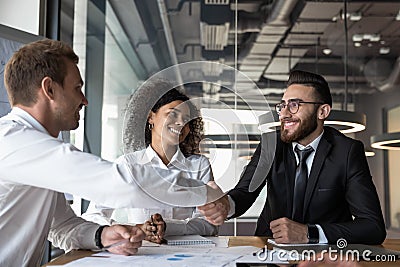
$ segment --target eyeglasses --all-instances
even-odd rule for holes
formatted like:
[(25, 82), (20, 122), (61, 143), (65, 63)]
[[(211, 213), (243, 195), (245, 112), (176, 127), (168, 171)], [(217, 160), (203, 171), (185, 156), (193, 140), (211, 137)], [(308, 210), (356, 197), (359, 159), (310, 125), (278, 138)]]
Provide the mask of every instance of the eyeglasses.
[(311, 102), (303, 101), (299, 99), (290, 99), (286, 104), (285, 102), (276, 104), (275, 109), (278, 114), (280, 114), (282, 110), (283, 109), (287, 107), (288, 107), (288, 111), (292, 114), (296, 114), (298, 112), (300, 104), (316, 104), (321, 105), (325, 103), (319, 102)]

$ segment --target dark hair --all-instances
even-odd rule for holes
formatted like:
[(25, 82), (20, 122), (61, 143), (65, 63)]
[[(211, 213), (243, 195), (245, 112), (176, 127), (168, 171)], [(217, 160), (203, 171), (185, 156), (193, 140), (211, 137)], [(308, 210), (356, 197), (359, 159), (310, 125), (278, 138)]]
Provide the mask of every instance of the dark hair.
[(332, 107), (332, 98), (329, 86), (327, 82), (321, 75), (309, 72), (299, 70), (295, 70), (290, 72), (289, 78), (287, 84), (288, 87), (293, 84), (299, 84), (312, 87), (316, 93), (315, 96), (317, 98), (316, 101), (321, 102), (327, 104)]
[(4, 78), (5, 84), (11, 105), (21, 104), (26, 106), (30, 106), (37, 101), (37, 90), (41, 85), (42, 78), (49, 77), (54, 81), (62, 85), (67, 72), (65, 60), (70, 60), (77, 65), (79, 59), (70, 46), (60, 41), (46, 39), (30, 43), (22, 47), (14, 54), (8, 62), (5, 68)]
[[(200, 153), (199, 145), (203, 135), (203, 124), (202, 119), (198, 110), (193, 103), (190, 102), (188, 97), (184, 94), (177, 90), (178, 89), (173, 88), (160, 97), (156, 103), (151, 109), (152, 112), (156, 112), (163, 106), (175, 101), (179, 100), (183, 102), (188, 105), (190, 112), (190, 118), (194, 118), (189, 121), (189, 128), (190, 130), (187, 136), (179, 145), (181, 152), (186, 156)], [(145, 143), (147, 147), (150, 144), (152, 139), (148, 121), (147, 120), (145, 130)]]

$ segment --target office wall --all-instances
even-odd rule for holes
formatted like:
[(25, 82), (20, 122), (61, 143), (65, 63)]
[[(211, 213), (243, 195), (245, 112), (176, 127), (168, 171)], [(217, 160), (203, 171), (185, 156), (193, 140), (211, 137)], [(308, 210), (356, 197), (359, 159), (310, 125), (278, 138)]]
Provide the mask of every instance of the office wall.
[(30, 1), (22, 0), (14, 0), (10, 1), (2, 0), (0, 3), (0, 24), (6, 25), (29, 33), (35, 34), (39, 34), (39, 24), (40, 4), (40, 0), (28, 0)]
[(0, 36), (0, 117), (6, 114), (11, 110), (10, 105), (8, 99), (8, 98), (4, 84), (4, 69), (7, 62), (14, 52), (18, 49), (21, 44), (21, 43), (2, 38)]
[[(377, 92), (371, 95), (360, 95), (356, 97), (356, 111), (365, 113), (367, 117), (367, 126), (365, 131), (356, 134), (356, 138), (362, 140), (366, 147), (370, 147), (370, 137), (373, 135), (384, 133), (383, 126), (383, 113), (385, 108), (393, 107), (400, 104), (400, 87), (399, 87), (389, 92)], [(373, 179), (377, 189), (383, 211), (385, 213), (385, 192), (384, 185), (385, 187), (384, 178), (384, 154), (382, 150), (375, 149), (375, 157), (368, 157), (368, 161)], [(389, 237), (400, 237), (400, 233), (389, 231)], [(397, 192), (400, 193), (400, 188)]]

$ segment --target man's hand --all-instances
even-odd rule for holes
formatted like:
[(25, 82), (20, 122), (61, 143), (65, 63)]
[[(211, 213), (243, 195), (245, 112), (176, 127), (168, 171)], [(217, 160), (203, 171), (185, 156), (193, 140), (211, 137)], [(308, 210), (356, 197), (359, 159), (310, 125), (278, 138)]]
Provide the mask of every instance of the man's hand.
[(126, 242), (120, 245), (109, 248), (108, 251), (115, 254), (128, 255), (132, 255), (137, 253), (138, 249), (142, 244), (142, 240), (145, 238), (145, 234), (140, 228), (135, 226), (121, 225), (112, 225), (103, 229), (101, 236), (101, 241), (104, 247), (126, 240)]
[(298, 223), (289, 219), (285, 217), (270, 222), (270, 228), (273, 234), (273, 237), (277, 243), (308, 243), (307, 235), (308, 231), (307, 225)]
[(156, 213), (156, 214), (151, 215), (151, 218), (143, 224), (137, 226), (140, 226), (142, 230), (145, 234), (146, 235), (145, 240), (160, 244), (161, 243), (162, 243), (165, 232), (166, 227), (166, 223), (165, 222), (160, 214)]
[(205, 217), (207, 221), (215, 225), (222, 225), (226, 218), (227, 218), (230, 207), (229, 201), (227, 195), (226, 195), (221, 198), (213, 202), (206, 204), (202, 206), (198, 207), (199, 212)]
[(207, 184), (206, 188), (207, 190), (207, 198), (206, 203), (209, 203), (215, 201), (219, 199), (225, 195), (224, 193), (218, 185), (213, 181), (209, 181)]

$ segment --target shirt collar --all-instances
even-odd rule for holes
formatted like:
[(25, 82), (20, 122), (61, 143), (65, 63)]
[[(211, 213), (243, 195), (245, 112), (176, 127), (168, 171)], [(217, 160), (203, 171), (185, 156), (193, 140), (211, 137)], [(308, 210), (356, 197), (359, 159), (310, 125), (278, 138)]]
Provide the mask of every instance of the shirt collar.
[(47, 130), (37, 121), (34, 117), (24, 110), (18, 107), (13, 107), (10, 113), (9, 114), (11, 120), (13, 120), (21, 122), (24, 124), (29, 126), (39, 131), (44, 133), (49, 134)]
[[(158, 155), (151, 146), (152, 145), (148, 145), (140, 163), (144, 164), (154, 162), (161, 166), (165, 166), (165, 165), (162, 161)], [(178, 149), (174, 155), (173, 156), (169, 164), (167, 165), (175, 164), (176, 162), (181, 164), (186, 165), (186, 158), (180, 150)]]
[(306, 146), (304, 146), (300, 144), (297, 142), (292, 142), (292, 148), (294, 152), (296, 150), (294, 150), (297, 145), (300, 150), (306, 149), (304, 148), (308, 147), (312, 147), (315, 152), (317, 148), (324, 132), (323, 130), (322, 133), (309, 144)]

